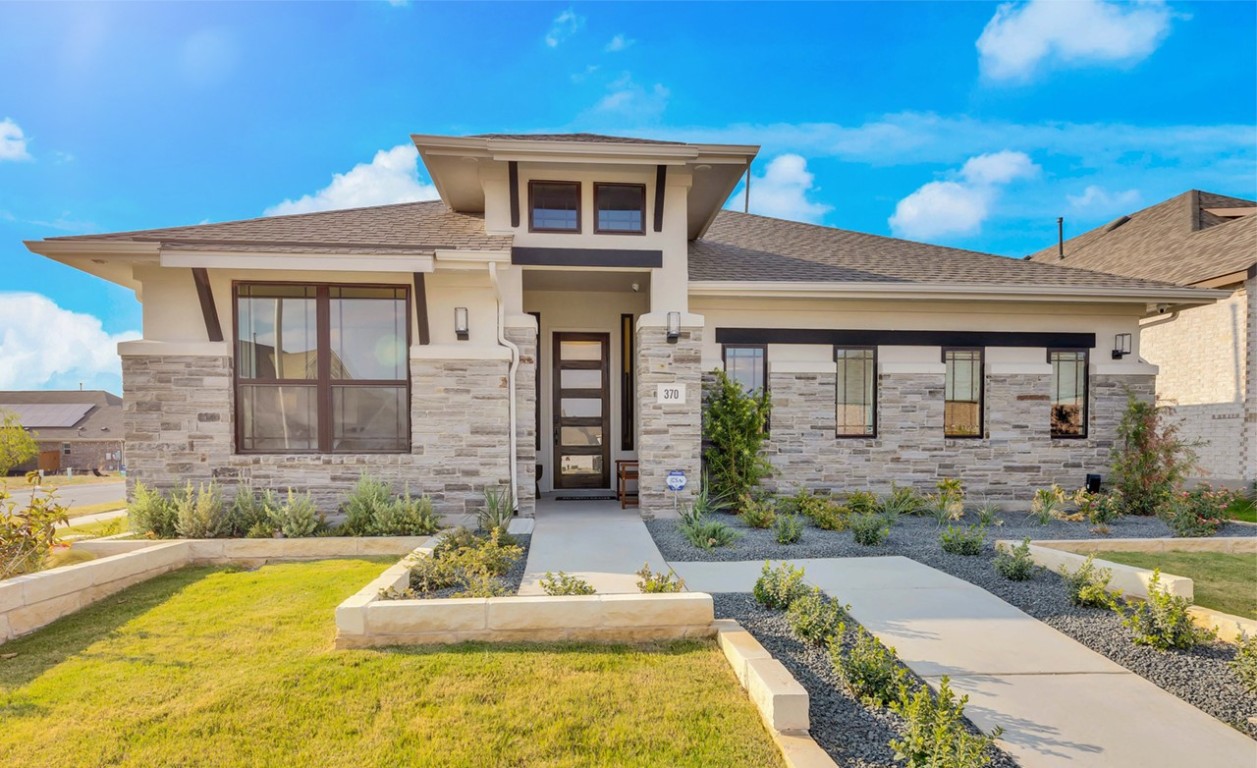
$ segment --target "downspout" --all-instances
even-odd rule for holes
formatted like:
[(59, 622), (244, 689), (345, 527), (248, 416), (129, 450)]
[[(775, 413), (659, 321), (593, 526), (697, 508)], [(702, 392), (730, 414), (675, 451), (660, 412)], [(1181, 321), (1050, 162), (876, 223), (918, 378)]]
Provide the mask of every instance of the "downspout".
[(1146, 323), (1141, 322), (1139, 325), (1141, 331), (1148, 328), (1170, 323), (1178, 319), (1181, 310), (1174, 310), (1167, 316), (1158, 317)]
[(516, 402), (516, 377), (520, 358), (519, 347), (505, 337), (505, 311), (495, 262), (490, 262), (488, 266), (489, 274), (495, 293), (497, 308), (497, 338), (499, 345), (508, 349), (510, 353), (510, 364), (508, 369), (509, 469), (512, 502), (515, 512), (518, 513), (518, 488)]

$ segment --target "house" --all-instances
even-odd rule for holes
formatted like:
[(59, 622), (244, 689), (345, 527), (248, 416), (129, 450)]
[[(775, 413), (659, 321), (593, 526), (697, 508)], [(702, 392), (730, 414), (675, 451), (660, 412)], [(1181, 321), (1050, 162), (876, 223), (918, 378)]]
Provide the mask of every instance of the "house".
[(0, 391), (0, 413), (14, 413), (21, 425), (33, 434), (38, 444), (39, 455), (11, 470), (15, 475), (38, 469), (48, 472), (117, 472), (124, 467), (124, 427), (122, 398), (102, 390), (72, 391)]
[(1192, 190), (1035, 253), (1033, 261), (1139, 278), (1147, 278), (1226, 291), (1231, 295), (1215, 304), (1193, 307), (1165, 306), (1162, 313), (1141, 322), (1141, 356), (1160, 368), (1156, 390), (1158, 399), (1174, 406), (1183, 437), (1197, 443), (1201, 471), (1206, 481), (1233, 485), (1257, 481), (1257, 202)]
[[(691, 497), (701, 480), (702, 377), (723, 364), (745, 386), (769, 386), (774, 398), (770, 446), (777, 487), (888, 488), (892, 482), (931, 488), (939, 477), (960, 477), (972, 492), (1013, 499), (1054, 481), (1077, 488), (1089, 472), (1103, 472), (1127, 393), (1151, 398), (1156, 368), (1140, 359), (1139, 324), (1155, 307), (1210, 305), (1217, 292), (922, 244), (722, 210), (759, 147), (655, 141), (591, 135), (413, 136), (441, 200), (144, 231), (52, 238), (26, 243), (32, 251), (135, 290), (143, 304), (143, 339), (121, 343), (129, 476), (160, 487), (201, 480), (309, 489), (325, 507), (334, 505), (364, 471), (431, 496), (446, 514), (475, 508), (487, 486), (513, 487), (521, 514), (533, 514), (536, 493), (607, 493), (615, 484), (617, 462), (638, 461), (643, 515), (665, 514)], [(1129, 339), (1129, 354), (1109, 356), (1114, 339)], [(686, 486), (673, 494), (666, 480), (683, 472)]]

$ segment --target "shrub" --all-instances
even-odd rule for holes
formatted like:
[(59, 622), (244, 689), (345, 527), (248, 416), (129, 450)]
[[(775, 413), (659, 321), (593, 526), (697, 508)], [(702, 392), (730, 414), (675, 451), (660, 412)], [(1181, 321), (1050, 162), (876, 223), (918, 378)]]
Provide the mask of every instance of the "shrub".
[(22, 426), (16, 414), (4, 409), (0, 409), (0, 478), (6, 477), (13, 468), (38, 455), (38, 444), (33, 434)]
[(370, 535), (386, 536), (391, 535), (406, 536), (429, 535), (436, 532), (440, 526), (439, 518), (435, 513), (431, 499), (426, 495), (416, 498), (412, 497), (407, 489), (402, 496), (395, 498), (377, 510), (369, 531)]
[(640, 592), (645, 593), (677, 593), (685, 590), (685, 582), (677, 576), (674, 570), (670, 568), (667, 574), (652, 572), (647, 562), (637, 573), (638, 578), (637, 585)]
[(235, 497), (228, 513), (230, 531), (229, 535), (238, 537), (242, 536), (259, 537), (254, 535), (255, 530), (259, 533), (264, 530), (270, 529), (266, 537), (272, 536), (274, 532), (269, 523), (272, 511), (280, 504), (271, 490), (259, 494), (248, 484), (238, 487)]
[(57, 502), (53, 490), (32, 490), (29, 502), (24, 506), (13, 500), (6, 486), (0, 485), (0, 579), (36, 571), (45, 566), (49, 554), (56, 542), (56, 526), (67, 522), (65, 507)]
[(231, 535), (231, 522), (230, 517), (222, 501), (221, 492), (217, 484), (212, 482), (208, 485), (201, 485), (195, 488), (189, 482), (181, 493), (177, 494), (174, 499), (176, 514), (176, 531), (181, 538), (212, 538)]
[(1108, 607), (1113, 604), (1115, 595), (1111, 595), (1107, 587), (1112, 575), (1110, 569), (1097, 569), (1094, 565), (1094, 555), (1089, 555), (1081, 567), (1071, 574), (1063, 565), (1059, 572), (1066, 585), (1068, 598), (1072, 604), (1084, 607)]
[(597, 592), (592, 585), (580, 578), (561, 571), (556, 575), (548, 571), (540, 581), (540, 585), (547, 595), (553, 596), (576, 595), (592, 595)]
[(925, 511), (926, 505), (926, 500), (916, 489), (910, 486), (901, 488), (892, 483), (890, 494), (881, 501), (881, 511), (892, 521), (901, 515), (917, 515)]
[(309, 494), (296, 494), (289, 488), (286, 501), (273, 510), (271, 521), (274, 528), (286, 538), (299, 538), (313, 535), (320, 524), (320, 516), (313, 500)]
[(391, 504), (393, 493), (389, 484), (364, 473), (359, 478), (349, 496), (341, 506), (346, 518), (341, 528), (347, 536), (363, 536), (372, 535), (377, 526), (377, 521), (386, 508)]
[(245, 535), (248, 538), (273, 538), (276, 532), (276, 529), (273, 523), (269, 520), (259, 521), (249, 528)]
[(1030, 553), (1029, 544), (1030, 539), (1026, 537), (1021, 544), (1014, 547), (1009, 551), (1002, 549), (997, 553), (994, 559), (994, 566), (999, 574), (1007, 579), (1015, 581), (1024, 581), (1033, 578), (1035, 565)]
[(850, 650), (843, 651), (840, 643), (835, 641), (830, 644), (830, 658), (835, 671), (847, 689), (856, 697), (870, 707), (884, 707), (897, 700), (901, 684), (908, 675), (899, 665), (896, 651), (883, 645), (862, 627), (857, 626), (854, 641)]
[(850, 521), (850, 527), (856, 542), (865, 546), (876, 546), (882, 544), (889, 536), (890, 528), (885, 518), (877, 514), (864, 513), (853, 515)]
[(985, 526), (979, 525), (970, 525), (967, 530), (959, 527), (950, 525), (940, 534), (939, 539), (942, 549), (947, 553), (969, 556), (975, 556), (981, 554), (985, 541)]
[(1059, 486), (1054, 484), (1051, 488), (1041, 488), (1036, 490), (1032, 499), (1030, 509), (1031, 516), (1041, 525), (1047, 525), (1052, 520), (1062, 516), (1066, 499), (1065, 491)]
[(977, 509), (978, 524), (987, 527), (998, 527), (1003, 525), (1003, 521), (999, 514), (1000, 511), (998, 506), (995, 502), (984, 499)]
[(973, 734), (966, 727), (963, 711), (968, 699), (967, 695), (956, 698), (950, 687), (949, 677), (941, 678), (937, 698), (923, 685), (911, 694), (905, 682), (900, 693), (889, 707), (905, 721), (903, 738), (890, 741), (896, 760), (901, 761), (909, 768), (981, 768), (991, 763), (993, 742), (1003, 733), (998, 727), (989, 735)]
[(818, 588), (813, 588), (793, 601), (787, 612), (787, 620), (795, 636), (802, 641), (818, 645), (825, 645), (835, 638), (840, 638), (844, 631), (847, 608), (830, 599)]
[(1172, 648), (1187, 649), (1214, 639), (1216, 632), (1195, 626), (1187, 610), (1193, 602), (1186, 598), (1170, 594), (1160, 583), (1160, 571), (1158, 567), (1147, 585), (1148, 597), (1147, 601), (1127, 598), (1122, 606), (1113, 600), (1112, 608), (1122, 618), (1122, 622), (1133, 634), (1132, 640), (1135, 644), (1151, 646), (1162, 651)]
[(446, 535), (433, 550), (432, 556), (414, 558), (410, 570), (410, 586), (418, 592), (430, 592), (452, 587), (461, 587), (458, 597), (485, 597), (498, 596), (510, 592), (496, 579), (508, 572), (523, 554), (522, 548), (504, 540), (500, 529), (495, 529), (486, 536), (477, 536), (460, 527)]
[(753, 492), (771, 471), (771, 465), (761, 452), (767, 437), (765, 430), (771, 408), (770, 394), (762, 389), (747, 394), (740, 384), (730, 379), (722, 369), (714, 371), (715, 380), (705, 388), (703, 419), (704, 460), (709, 480), (716, 494), (733, 499), (738, 499)]
[(1207, 486), (1202, 485), (1190, 491), (1171, 494), (1161, 509), (1160, 516), (1173, 530), (1176, 537), (1205, 537), (1214, 535), (1223, 523), (1229, 506), (1235, 497), (1232, 493), (1225, 491), (1215, 491)]
[(1232, 669), (1245, 687), (1252, 693), (1257, 693), (1257, 636), (1249, 636), (1245, 634), (1241, 634), (1235, 656), (1230, 665)]
[(801, 489), (787, 503), (799, 514), (811, 520), (814, 525), (823, 530), (842, 531), (847, 529), (849, 524), (850, 509), (843, 505), (836, 503), (828, 496), (812, 494), (805, 489)]
[(1159, 408), (1130, 394), (1126, 409), (1117, 429), (1117, 439), (1111, 453), (1111, 474), (1114, 488), (1120, 492), (1123, 505), (1123, 512), (1127, 514), (1149, 516), (1156, 513), (1196, 465), (1196, 456), (1191, 446), (1179, 437), (1178, 427), (1171, 418), (1172, 409)]
[(784, 562), (774, 569), (769, 562), (765, 562), (760, 576), (753, 588), (753, 594), (756, 600), (767, 608), (775, 610), (784, 610), (807, 591), (803, 581), (804, 571)]
[[(688, 512), (689, 515), (705, 516), (712, 513), (728, 511), (731, 506), (728, 498), (717, 492), (712, 488), (710, 478), (704, 473), (701, 486), (695, 493)], [(688, 513), (682, 512), (683, 516)]]
[(874, 514), (881, 512), (881, 506), (876, 495), (870, 491), (866, 490), (861, 490), (848, 493), (844, 502), (845, 506), (854, 514)]
[(157, 490), (149, 488), (137, 480), (128, 509), (132, 528), (138, 533), (159, 538), (174, 538), (178, 535), (176, 529), (177, 517), (175, 506), (170, 499)]
[(793, 514), (787, 515), (778, 515), (775, 527), (775, 539), (779, 544), (786, 545), (796, 543), (801, 540), (803, 525), (798, 516)]
[(1120, 492), (1116, 491), (1105, 493), (1092, 493), (1083, 488), (1075, 494), (1074, 501), (1078, 508), (1079, 513), (1094, 526), (1106, 525), (1116, 520), (1122, 513), (1123, 503)]
[(940, 525), (948, 521), (958, 521), (964, 517), (964, 491), (960, 479), (944, 478), (936, 482), (937, 493), (926, 497), (931, 511)]
[(484, 493), (485, 503), (478, 516), (479, 527), (482, 531), (489, 532), (495, 529), (501, 529), (504, 533), (509, 526), (510, 522), (514, 515), (515, 507), (513, 496), (510, 488), (485, 488)]
[(741, 516), (744, 522), (750, 527), (760, 529), (766, 529), (772, 527), (776, 520), (776, 513), (771, 498), (757, 498), (748, 495), (743, 497), (741, 505)]
[(731, 546), (741, 535), (722, 521), (709, 519), (705, 517), (691, 518), (678, 520), (678, 528), (690, 544), (701, 549), (711, 549), (715, 547)]

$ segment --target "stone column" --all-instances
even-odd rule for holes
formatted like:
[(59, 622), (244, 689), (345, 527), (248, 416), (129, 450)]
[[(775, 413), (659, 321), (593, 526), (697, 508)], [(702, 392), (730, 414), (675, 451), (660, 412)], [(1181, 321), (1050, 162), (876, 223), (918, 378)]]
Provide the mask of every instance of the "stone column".
[[(702, 412), (702, 359), (703, 317), (695, 315), (683, 314), (680, 338), (672, 342), (667, 341), (666, 317), (662, 312), (641, 317), (637, 330), (636, 392), (638, 408), (639, 501), (641, 515), (647, 519), (672, 513), (674, 495), (679, 509), (689, 504), (701, 483)], [(674, 384), (685, 388), (685, 402), (681, 405), (662, 405), (657, 402), (658, 384)], [(688, 481), (686, 489), (678, 495), (667, 491), (666, 476), (670, 470), (684, 470)]]
[(1244, 363), (1246, 373), (1244, 397), (1244, 423), (1243, 444), (1241, 454), (1243, 478), (1247, 483), (1257, 482), (1257, 266), (1248, 272), (1250, 276), (1244, 284), (1247, 320), (1244, 339), (1236, 341), (1242, 343)]
[(535, 514), (536, 490), (536, 416), (537, 401), (536, 380), (537, 354), (537, 331), (534, 320), (529, 327), (508, 327), (506, 331), (507, 339), (519, 346), (520, 358), (516, 376), (516, 407), (515, 418), (517, 434), (517, 481), (516, 497), (519, 516), (530, 517)]

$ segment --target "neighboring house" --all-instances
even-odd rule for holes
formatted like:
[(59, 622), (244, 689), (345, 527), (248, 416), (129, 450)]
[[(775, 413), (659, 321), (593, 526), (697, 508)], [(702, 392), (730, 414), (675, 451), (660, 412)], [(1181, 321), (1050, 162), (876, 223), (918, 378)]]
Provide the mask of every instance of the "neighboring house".
[[(1210, 305), (1220, 294), (721, 210), (759, 148), (576, 135), (412, 137), (442, 199), (438, 201), (29, 242), (32, 251), (135, 290), (143, 302), (143, 339), (121, 344), (130, 477), (161, 487), (202, 480), (309, 489), (326, 508), (340, 500), (363, 471), (430, 495), (446, 514), (479, 506), (485, 486), (513, 486), (522, 515), (534, 510), (534, 487), (561, 494), (608, 493), (618, 460), (639, 461), (642, 513), (649, 516), (685, 503), (700, 484), (702, 377), (723, 364), (748, 386), (770, 386), (774, 401), (769, 448), (778, 488), (888, 488), (892, 482), (931, 489), (939, 477), (959, 477), (972, 493), (1015, 499), (1054, 482), (1078, 488), (1089, 471), (1103, 473), (1127, 393), (1151, 398), (1156, 369), (1139, 359), (1139, 324), (1151, 305)], [(665, 479), (679, 469), (689, 483), (674, 500)], [(1111, 359), (1114, 339), (1130, 337), (1130, 355)]]
[(1205, 480), (1234, 484), (1257, 480), (1257, 202), (1193, 190), (1102, 226), (1033, 255), (1034, 261), (1232, 292), (1228, 298), (1208, 306), (1182, 307), (1171, 302), (1160, 308), (1158, 316), (1141, 323), (1141, 356), (1159, 367), (1157, 398), (1175, 407), (1184, 437), (1201, 444), (1197, 451)]
[(10, 473), (19, 474), (39, 468), (47, 472), (117, 472), (123, 467), (124, 445), (123, 399), (103, 390), (73, 391), (0, 391), (0, 412), (13, 412), (24, 428), (31, 432), (38, 442), (39, 456), (13, 469)]

